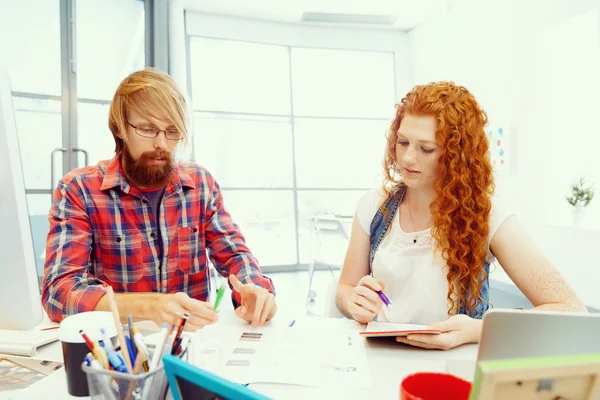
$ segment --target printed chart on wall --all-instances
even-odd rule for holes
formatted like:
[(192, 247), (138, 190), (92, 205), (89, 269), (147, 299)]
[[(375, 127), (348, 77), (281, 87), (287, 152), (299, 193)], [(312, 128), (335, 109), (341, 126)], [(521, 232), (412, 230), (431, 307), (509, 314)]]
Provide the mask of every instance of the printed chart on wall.
[(303, 319), (287, 329), (271, 329), (267, 326), (262, 328), (254, 329), (247, 326), (236, 329), (229, 327), (222, 329), (217, 326), (209, 326), (197, 332), (193, 344), (193, 364), (211, 371), (227, 379), (244, 384), (269, 383), (280, 383), (315, 387), (332, 386), (352, 388), (370, 388), (372, 383), (364, 347), (364, 339), (355, 332), (342, 329), (315, 329), (305, 325)]
[(490, 153), (492, 166), (498, 175), (508, 175), (510, 172), (510, 136), (505, 126), (488, 126), (486, 129), (486, 133), (488, 137), (490, 145)]

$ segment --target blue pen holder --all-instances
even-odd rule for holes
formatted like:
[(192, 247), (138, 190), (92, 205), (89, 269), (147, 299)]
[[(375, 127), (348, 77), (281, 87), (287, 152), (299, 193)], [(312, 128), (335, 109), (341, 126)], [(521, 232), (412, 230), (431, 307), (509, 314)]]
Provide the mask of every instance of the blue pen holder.
[[(86, 375), (89, 389), (90, 400), (163, 400), (169, 397), (168, 384), (162, 362), (159, 367), (148, 372), (134, 375), (130, 373), (119, 372), (112, 370), (100, 370), (84, 364), (83, 362), (82, 369)], [(187, 361), (190, 353), (190, 346), (191, 340), (188, 340), (183, 350), (178, 356)], [(152, 357), (154, 353), (154, 348), (148, 345), (148, 350)]]

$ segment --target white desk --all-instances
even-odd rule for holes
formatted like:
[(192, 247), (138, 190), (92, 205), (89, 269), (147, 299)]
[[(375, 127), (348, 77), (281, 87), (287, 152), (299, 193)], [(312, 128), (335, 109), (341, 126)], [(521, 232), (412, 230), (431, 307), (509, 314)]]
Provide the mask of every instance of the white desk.
[[(448, 351), (434, 351), (418, 349), (396, 343), (393, 337), (387, 339), (368, 339), (366, 345), (366, 351), (373, 384), (373, 388), (361, 390), (338, 388), (320, 388), (272, 384), (263, 384), (249, 385), (255, 390), (275, 399), (323, 399), (327, 398), (362, 399), (368, 398), (387, 399), (399, 399), (399, 386), (402, 378), (411, 373), (422, 371), (446, 371), (446, 361), (451, 360), (476, 360), (477, 345), (467, 345)], [(51, 394), (52, 399), (60, 400), (65, 399), (78, 399), (67, 394), (65, 371), (61, 369), (19, 393), (13, 399), (18, 400), (23, 399), (46, 398)], [(335, 324), (339, 324), (340, 328), (360, 330), (361, 326), (353, 321), (337, 318)], [(243, 323), (231, 314), (221, 313), (219, 324), (238, 324)], [(50, 355), (56, 350), (62, 360), (61, 350), (58, 342), (41, 349), (40, 354)], [(271, 323), (275, 329), (286, 328), (288, 320), (280, 320), (276, 317)], [(318, 317), (311, 320), (318, 321)]]

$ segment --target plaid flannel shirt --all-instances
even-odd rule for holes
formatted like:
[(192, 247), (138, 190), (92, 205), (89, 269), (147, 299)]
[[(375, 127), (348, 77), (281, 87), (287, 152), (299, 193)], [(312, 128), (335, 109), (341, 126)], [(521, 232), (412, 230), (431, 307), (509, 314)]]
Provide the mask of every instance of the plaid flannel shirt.
[[(52, 206), (49, 213), (50, 230), (47, 238), (42, 297), (42, 302), (50, 318), (58, 322), (68, 315), (93, 310), (105, 292), (104, 285), (108, 284), (117, 292), (158, 292), (162, 293), (185, 292), (191, 297), (203, 301), (207, 300), (209, 293), (209, 280), (207, 253), (216, 269), (223, 277), (234, 273), (242, 283), (253, 283), (274, 293), (274, 288), (270, 279), (262, 275), (256, 258), (250, 252), (239, 229), (224, 206), (221, 192), (217, 183), (208, 171), (193, 163), (179, 163), (161, 199), (160, 221), (155, 221), (155, 216), (143, 194), (126, 181), (119, 158), (115, 157), (111, 160), (99, 162), (97, 166), (89, 166), (71, 171), (59, 183), (54, 193)], [(163, 245), (162, 260), (157, 259), (158, 229), (160, 229)], [(240, 294), (233, 291), (232, 300), (236, 308), (240, 303)]]

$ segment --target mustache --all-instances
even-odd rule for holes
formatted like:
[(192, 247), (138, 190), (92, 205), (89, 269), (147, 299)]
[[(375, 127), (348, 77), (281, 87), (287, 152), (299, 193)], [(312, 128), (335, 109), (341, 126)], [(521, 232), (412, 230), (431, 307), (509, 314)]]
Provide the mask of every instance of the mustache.
[(172, 154), (169, 152), (158, 150), (155, 151), (145, 152), (140, 155), (140, 161), (146, 161), (154, 159), (164, 159), (170, 161), (172, 161)]

